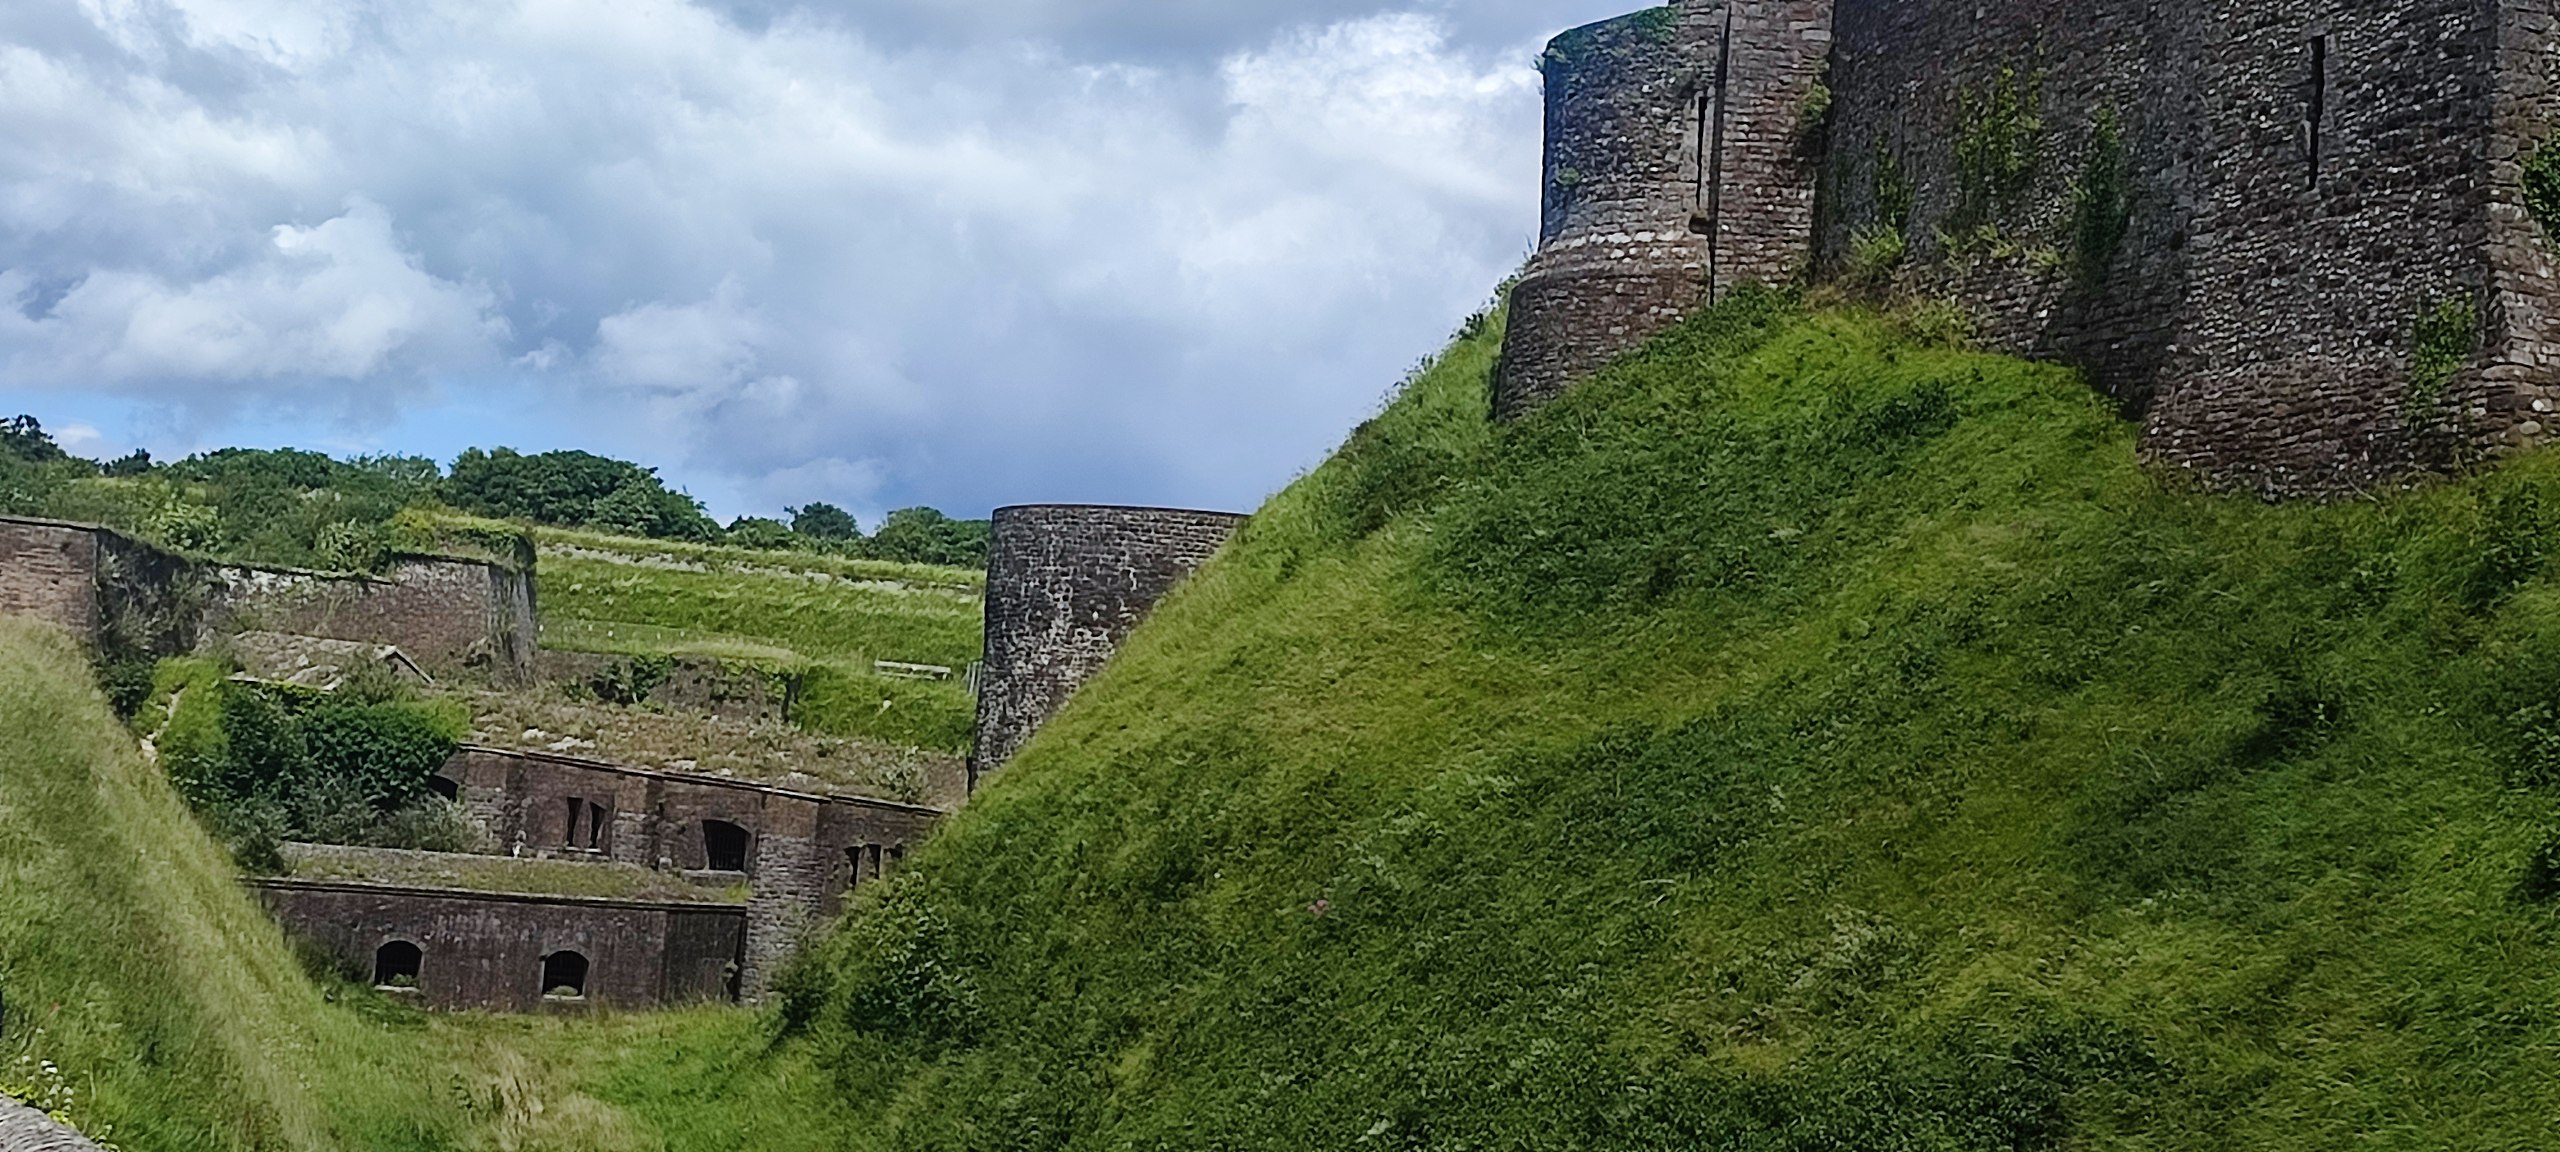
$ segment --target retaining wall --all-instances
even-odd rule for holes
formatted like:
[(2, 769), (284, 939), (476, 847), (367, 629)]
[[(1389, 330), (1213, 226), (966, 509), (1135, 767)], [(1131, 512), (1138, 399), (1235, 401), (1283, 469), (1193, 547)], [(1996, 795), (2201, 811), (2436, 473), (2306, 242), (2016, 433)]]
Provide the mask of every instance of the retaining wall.
[[(349, 883), (265, 879), (248, 882), (287, 930), (336, 957), (353, 972), (372, 973), (378, 948), (397, 940), (416, 945), (422, 954), (416, 993), (428, 1007), (521, 1012), (598, 1005), (636, 1007), (734, 999), (746, 934), (746, 913), (732, 906), (513, 895)], [(574, 999), (545, 997), (544, 958), (563, 951), (578, 953), (589, 962), (584, 996)]]
[(1224, 545), (1246, 517), (1234, 514), (1183, 510), (1069, 505), (1004, 507), (994, 513), (985, 606), (984, 664), (980, 676), (976, 738), (968, 764), (971, 788), (1006, 762), (1108, 659), (1162, 598)]

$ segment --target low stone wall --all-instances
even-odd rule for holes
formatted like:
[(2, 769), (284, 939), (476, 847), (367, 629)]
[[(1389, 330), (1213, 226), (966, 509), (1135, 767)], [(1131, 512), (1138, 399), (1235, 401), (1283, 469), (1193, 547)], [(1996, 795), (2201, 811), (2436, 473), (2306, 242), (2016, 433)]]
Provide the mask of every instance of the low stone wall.
[(1224, 545), (1246, 518), (1238, 514), (1184, 510), (1053, 505), (1009, 507), (994, 512), (985, 606), (984, 664), (980, 678), (976, 739), (969, 762), (970, 787), (1005, 763), (1109, 658), (1166, 594)]
[(499, 849), (512, 854), (613, 861), (674, 872), (701, 873), (732, 862), (714, 858), (713, 821), (745, 833), (741, 874), (751, 887), (742, 988), (749, 998), (760, 996), (772, 972), (810, 925), (835, 912), (847, 890), (886, 871), (929, 835), (943, 814), (931, 809), (863, 798), (803, 793), (741, 781), (659, 772), (549, 754), (466, 746), (441, 773), (467, 811), (487, 829)]
[[(745, 940), (745, 912), (733, 906), (513, 895), (361, 884), (287, 880), (254, 880), (249, 883), (287, 930), (341, 960), (351, 972), (373, 973), (380, 948), (401, 942), (420, 951), (415, 993), (428, 1007), (521, 1012), (598, 1005), (637, 1007), (735, 999)], [(586, 960), (584, 995), (574, 998), (545, 997), (545, 960), (566, 951)]]

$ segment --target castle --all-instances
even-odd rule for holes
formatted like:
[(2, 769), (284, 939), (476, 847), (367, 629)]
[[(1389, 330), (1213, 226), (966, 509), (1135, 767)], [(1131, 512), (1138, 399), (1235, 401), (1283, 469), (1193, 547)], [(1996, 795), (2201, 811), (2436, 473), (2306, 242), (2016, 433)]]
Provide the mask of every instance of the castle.
[[(2145, 455), (2221, 487), (2280, 497), (2333, 495), (2547, 439), (2560, 398), (2559, 295), (2549, 238), (2527, 178), (2555, 124), (2555, 3), (2533, 0), (1687, 0), (1563, 34), (1544, 54), (1547, 123), (1541, 244), (1516, 289), (1493, 402), (1498, 417), (1515, 418), (1742, 282), (1852, 281), (1957, 302), (1994, 348), (2073, 363), (2142, 423)], [(2560, 202), (2560, 154), (2544, 179)]]

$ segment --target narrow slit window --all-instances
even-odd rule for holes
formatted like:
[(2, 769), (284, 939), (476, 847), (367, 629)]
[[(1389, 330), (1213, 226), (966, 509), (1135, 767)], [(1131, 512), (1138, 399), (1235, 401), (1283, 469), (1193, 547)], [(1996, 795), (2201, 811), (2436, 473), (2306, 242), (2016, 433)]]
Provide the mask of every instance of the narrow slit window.
[(2310, 38), (2308, 53), (2309, 70), (2306, 107), (2307, 186), (2317, 189), (2321, 170), (2325, 142), (2323, 136), (2327, 99), (2329, 56), (2328, 36), (2321, 35)]
[(565, 802), (566, 810), (566, 822), (562, 846), (573, 849), (579, 846), (580, 830), (586, 802), (579, 798), (567, 798)]
[(608, 810), (601, 802), (590, 804), (588, 810), (589, 823), (586, 846), (590, 851), (602, 852), (605, 846), (604, 842), (605, 830), (608, 824)]

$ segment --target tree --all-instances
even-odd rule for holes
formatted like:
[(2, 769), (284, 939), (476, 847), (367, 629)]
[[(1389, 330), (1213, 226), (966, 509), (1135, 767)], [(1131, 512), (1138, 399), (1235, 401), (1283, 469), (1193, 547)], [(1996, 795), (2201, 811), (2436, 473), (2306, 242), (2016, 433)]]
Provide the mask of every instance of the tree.
[(785, 509), (791, 517), (791, 530), (802, 536), (822, 541), (848, 541), (860, 539), (862, 534), (857, 519), (850, 513), (834, 505), (822, 502), (815, 502), (796, 508)]
[(131, 453), (108, 463), (102, 469), (104, 476), (126, 478), (148, 475), (156, 465), (147, 450), (137, 449)]
[(502, 447), (492, 451), (468, 450), (457, 459), (441, 488), (445, 502), (465, 511), (497, 518), (521, 518), (564, 527), (580, 527), (667, 539), (705, 540), (718, 536), (719, 528), (691, 497), (667, 489), (653, 469), (580, 451), (558, 451), (529, 456)]
[(990, 525), (988, 521), (957, 521), (930, 507), (916, 507), (891, 512), (868, 542), (865, 551), (875, 558), (916, 563), (966, 567), (984, 567), (987, 559)]
[(50, 463), (66, 459), (67, 455), (43, 428), (38, 419), (30, 415), (20, 415), (0, 423), (0, 451), (31, 463)]
[(726, 530), (727, 543), (743, 547), (767, 550), (790, 550), (801, 542), (789, 526), (773, 519), (754, 517), (738, 517)]

